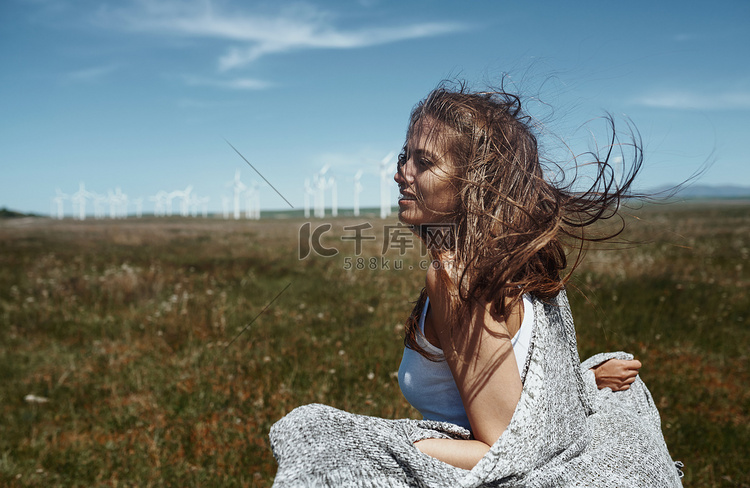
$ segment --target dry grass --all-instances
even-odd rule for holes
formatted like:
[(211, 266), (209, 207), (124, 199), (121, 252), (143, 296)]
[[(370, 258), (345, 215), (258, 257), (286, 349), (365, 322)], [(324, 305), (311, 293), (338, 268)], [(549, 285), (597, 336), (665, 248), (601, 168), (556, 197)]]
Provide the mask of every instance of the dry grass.
[[(382, 221), (364, 233), (379, 238), (364, 243), (362, 269), (347, 269), (354, 243), (340, 240), (344, 227), (367, 221), (353, 218), (336, 220), (322, 243), (342, 250), (336, 257), (297, 259), (300, 220), (278, 220), (249, 223), (190, 219), (81, 222), (34, 220), (0, 221), (0, 375), (6, 379), (0, 387), (0, 484), (19, 486), (204, 486), (269, 486), (276, 468), (266, 437), (272, 423), (300, 403), (322, 402), (355, 412), (393, 418), (417, 415), (401, 397), (395, 376), (402, 349), (402, 324), (423, 281), (419, 251), (387, 251), (388, 269), (382, 268)], [(623, 349), (635, 353), (645, 364), (642, 374), (659, 405), (667, 442), (674, 457), (687, 463), (685, 486), (749, 486), (750, 480), (744, 468), (748, 452), (750, 398), (747, 360), (750, 274), (746, 263), (750, 244), (750, 204), (650, 207), (635, 213), (626, 236), (633, 243), (617, 251), (592, 249), (571, 283), (571, 292), (582, 357), (602, 350)], [(24, 401), (28, 393), (50, 400), (44, 404)]]

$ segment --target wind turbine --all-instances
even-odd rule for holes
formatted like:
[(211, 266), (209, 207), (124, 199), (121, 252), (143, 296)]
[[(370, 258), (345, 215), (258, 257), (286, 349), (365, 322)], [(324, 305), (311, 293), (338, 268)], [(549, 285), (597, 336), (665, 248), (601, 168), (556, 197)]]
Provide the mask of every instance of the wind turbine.
[(133, 202), (135, 204), (136, 208), (136, 217), (141, 219), (142, 215), (142, 211), (143, 199), (144, 198), (140, 197), (135, 199)]
[(101, 194), (93, 193), (92, 196), (94, 203), (94, 217), (97, 219), (101, 219), (105, 218), (106, 214), (105, 204), (107, 200), (107, 196)]
[(110, 191), (111, 209), (114, 208), (114, 213), (110, 215), (113, 218), (127, 218), (128, 197), (126, 193), (125, 195), (118, 186), (113, 195)]
[(334, 176), (331, 176), (328, 181), (326, 186), (331, 189), (331, 206), (332, 216), (336, 217), (338, 213), (337, 187), (336, 180)]
[(56, 196), (51, 200), (56, 207), (56, 218), (61, 221), (64, 217), (64, 201), (70, 197), (67, 194), (63, 193), (60, 189), (56, 189)]
[(109, 206), (109, 215), (111, 219), (124, 218), (127, 214), (127, 195), (122, 193), (121, 189), (118, 187), (115, 192), (108, 190), (108, 195), (106, 199)]
[(315, 201), (316, 202), (315, 209), (315, 216), (319, 218), (325, 218), (325, 192), (327, 184), (325, 176), (331, 166), (326, 163), (314, 177), (314, 184), (317, 190)]
[(198, 200), (198, 204), (201, 206), (202, 210), (202, 214), (203, 218), (207, 218), (208, 214), (208, 209), (207, 211), (208, 204), (210, 200), (210, 197), (206, 196), (207, 197), (200, 197)]
[(107, 202), (109, 206), (109, 215), (110, 219), (116, 218), (117, 214), (117, 198), (111, 189), (106, 192), (108, 193), (107, 198)]
[(254, 219), (258, 220), (261, 218), (260, 199), (260, 185), (254, 181), (252, 186), (254, 193), (253, 205), (254, 209)]
[(383, 158), (379, 164), (380, 168), (380, 218), (383, 219), (391, 215), (391, 206), (390, 189), (392, 185), (392, 181), (390, 181), (389, 174), (393, 172), (390, 164), (391, 160), (395, 154), (395, 152), (391, 152)]
[(180, 207), (180, 212), (183, 217), (189, 216), (190, 205), (191, 193), (193, 188), (192, 185), (188, 185), (185, 190), (179, 191), (174, 192), (178, 198), (181, 198)]
[(259, 187), (258, 183), (254, 181), (248, 189), (245, 194), (246, 198), (246, 210), (245, 215), (247, 219), (260, 220), (260, 200)]
[(121, 192), (120, 187), (116, 188), (116, 193), (118, 197), (118, 202), (119, 214), (121, 218), (128, 218), (129, 196), (126, 194)]
[(229, 219), (229, 198), (226, 196), (222, 196), (222, 200), (223, 218), (225, 219)]
[(305, 188), (304, 199), (304, 214), (305, 218), (309, 218), (310, 214), (310, 195), (314, 195), (314, 191), (311, 185), (310, 180), (306, 178), (304, 184)]
[(245, 196), (245, 219), (254, 219), (256, 215), (253, 215), (253, 198), (255, 198), (255, 186), (250, 184), (250, 188), (246, 189), (244, 194)]
[(166, 215), (165, 208), (165, 204), (168, 197), (168, 192), (161, 190), (153, 196), (149, 197), (149, 200), (154, 201), (154, 216), (159, 217)]
[(86, 190), (84, 182), (80, 182), (78, 191), (72, 195), (71, 199), (78, 207), (78, 220), (85, 220), (86, 216), (86, 199), (93, 198), (94, 195)]
[(201, 197), (194, 193), (191, 193), (189, 200), (189, 213), (193, 218), (197, 217), (201, 200)]
[(361, 182), (361, 178), (364, 171), (360, 170), (354, 175), (354, 216), (360, 216), (359, 200), (359, 196), (363, 189)]
[(229, 182), (227, 186), (232, 186), (234, 193), (234, 219), (236, 220), (240, 219), (240, 197), (243, 191), (244, 191), (248, 188), (240, 180), (240, 169), (236, 170), (235, 177), (233, 181)]
[(168, 216), (172, 216), (173, 209), (172, 204), (172, 200), (180, 196), (182, 192), (178, 190), (167, 193), (165, 191), (164, 202), (165, 202), (166, 214)]

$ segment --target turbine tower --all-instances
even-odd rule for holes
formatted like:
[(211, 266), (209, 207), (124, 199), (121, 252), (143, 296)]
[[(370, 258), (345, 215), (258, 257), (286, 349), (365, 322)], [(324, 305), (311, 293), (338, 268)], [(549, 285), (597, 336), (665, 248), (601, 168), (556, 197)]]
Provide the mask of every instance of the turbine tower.
[(56, 189), (56, 194), (52, 200), (53, 204), (56, 208), (56, 216), (57, 220), (62, 220), (64, 217), (64, 201), (70, 197), (67, 194), (63, 193), (60, 189)]
[(119, 187), (116, 190), (116, 195), (118, 199), (118, 213), (120, 218), (127, 218), (128, 214), (129, 198), (127, 194), (123, 193)]
[(161, 190), (153, 196), (149, 197), (149, 200), (154, 201), (154, 216), (159, 217), (163, 217), (166, 213), (165, 208), (165, 204), (169, 194), (165, 190)]
[(110, 219), (116, 218), (117, 214), (117, 198), (111, 190), (107, 190), (108, 195), (107, 198), (107, 202), (109, 206), (109, 215)]
[(327, 163), (321, 169), (314, 177), (314, 184), (317, 190), (315, 201), (316, 202), (315, 209), (315, 216), (319, 218), (325, 218), (325, 192), (327, 184), (325, 176), (330, 167)]
[(235, 174), (234, 180), (228, 183), (228, 186), (232, 186), (234, 194), (234, 212), (233, 216), (235, 220), (240, 220), (240, 199), (242, 192), (248, 188), (240, 180), (240, 170), (238, 169)]
[(98, 194), (94, 193), (92, 197), (94, 201), (94, 217), (97, 219), (101, 219), (105, 218), (106, 214), (105, 204), (107, 201), (107, 195)]
[(253, 207), (253, 201), (255, 198), (255, 185), (251, 184), (249, 188), (245, 192), (245, 219), (255, 219), (255, 215)]
[(360, 216), (359, 200), (359, 196), (363, 189), (361, 182), (361, 178), (364, 171), (360, 170), (354, 175), (354, 216)]
[(225, 196), (222, 196), (222, 202), (223, 218), (225, 219), (229, 219), (229, 197)]
[(117, 218), (125, 218), (127, 215), (128, 198), (126, 194), (122, 193), (121, 189), (117, 187), (114, 193), (109, 189), (107, 199), (110, 209), (110, 218), (114, 219)]
[(183, 217), (189, 216), (191, 197), (191, 193), (193, 188), (192, 185), (188, 185), (185, 190), (179, 191), (174, 192), (178, 198), (181, 198), (180, 207), (180, 212)]
[(192, 217), (198, 217), (200, 202), (201, 204), (201, 197), (194, 193), (191, 193), (189, 200), (189, 208), (190, 212), (189, 212)]
[(336, 180), (334, 176), (332, 176), (328, 179), (327, 186), (331, 191), (331, 213), (333, 217), (336, 217), (338, 213), (337, 187)]
[(381, 160), (379, 164), (380, 168), (380, 218), (384, 219), (391, 215), (391, 207), (390, 188), (392, 184), (388, 175), (393, 171), (390, 168), (390, 163), (395, 153), (391, 152)]
[(304, 199), (304, 214), (305, 218), (309, 218), (310, 214), (310, 195), (314, 195), (314, 191), (311, 185), (310, 180), (306, 178), (304, 184), (305, 188)]
[(258, 183), (254, 181), (246, 192), (246, 210), (245, 215), (247, 219), (258, 220), (260, 219), (260, 200), (259, 187)]
[(167, 193), (165, 192), (164, 200), (165, 204), (166, 216), (172, 216), (173, 209), (172, 204), (173, 199), (177, 198), (181, 193), (180, 191), (174, 191)]
[(142, 214), (143, 198), (141, 197), (137, 198), (132, 202), (135, 204), (136, 208), (136, 215), (137, 219), (142, 217)]
[(72, 195), (71, 199), (78, 208), (78, 220), (85, 220), (86, 216), (86, 199), (93, 198), (93, 194), (87, 191), (86, 191), (84, 182), (80, 182), (78, 191)]
[(254, 219), (260, 220), (261, 216), (260, 197), (260, 184), (253, 182), (253, 185), (252, 185), (254, 193), (253, 205), (254, 211)]
[(206, 196), (204, 197), (200, 197), (198, 200), (199, 205), (201, 206), (203, 219), (208, 217), (208, 204), (210, 201), (210, 197)]

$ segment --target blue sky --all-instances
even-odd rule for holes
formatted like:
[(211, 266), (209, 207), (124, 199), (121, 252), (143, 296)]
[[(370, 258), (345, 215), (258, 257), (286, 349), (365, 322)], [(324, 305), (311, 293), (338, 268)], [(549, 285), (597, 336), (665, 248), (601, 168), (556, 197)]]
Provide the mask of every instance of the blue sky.
[[(0, 3), (0, 207), (48, 214), (57, 188), (70, 195), (85, 181), (87, 190), (103, 194), (120, 187), (131, 199), (144, 198), (144, 212), (154, 210), (148, 196), (192, 186), (196, 195), (210, 198), (209, 209), (218, 211), (232, 190), (227, 186), (239, 168), (244, 184), (260, 183), (262, 209), (290, 208), (226, 143), (234, 145), (296, 209), (304, 205), (304, 181), (327, 164), (337, 180), (340, 207), (352, 207), (355, 172), (363, 169), (361, 205), (379, 204), (378, 160), (401, 147), (410, 108), (443, 78), (463, 78), (478, 88), (498, 83), (505, 72), (512, 88), (545, 102), (529, 104), (530, 111), (554, 137), (542, 136), (541, 143), (551, 149), (559, 138), (586, 149), (579, 125), (609, 112), (619, 119), (630, 118), (643, 136), (646, 162), (639, 185), (645, 189), (689, 178), (708, 159), (716, 160), (700, 183), (750, 185), (750, 157), (744, 143), (750, 134), (750, 3), (745, 1), (643, 2), (400, 1), (300, 2), (129, 0), (5, 0)], [(73, 214), (69, 200), (64, 213)]]

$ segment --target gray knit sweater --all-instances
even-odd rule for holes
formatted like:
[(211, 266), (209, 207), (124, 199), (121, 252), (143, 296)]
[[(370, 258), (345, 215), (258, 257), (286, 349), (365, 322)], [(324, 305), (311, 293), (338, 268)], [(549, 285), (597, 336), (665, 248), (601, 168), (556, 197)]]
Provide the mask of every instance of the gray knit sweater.
[(434, 437), (470, 438), (470, 432), (454, 424), (407, 419), (391, 420), (353, 414), (316, 403), (297, 408), (273, 425), (270, 434), (272, 448), (279, 465), (274, 485), (279, 488), (308, 486), (413, 487), (679, 487), (681, 474), (670, 457), (662, 435), (659, 415), (648, 390), (640, 378), (626, 391), (613, 393), (608, 389), (598, 390), (589, 368), (611, 357), (628, 358), (624, 353), (600, 354), (581, 364), (577, 352), (573, 322), (566, 295), (563, 291), (551, 304), (534, 298), (536, 322), (526, 365), (522, 377), (524, 384), (522, 395), (507, 429), (480, 462), (470, 471), (454, 467), (420, 452), (413, 444), (417, 440)]

